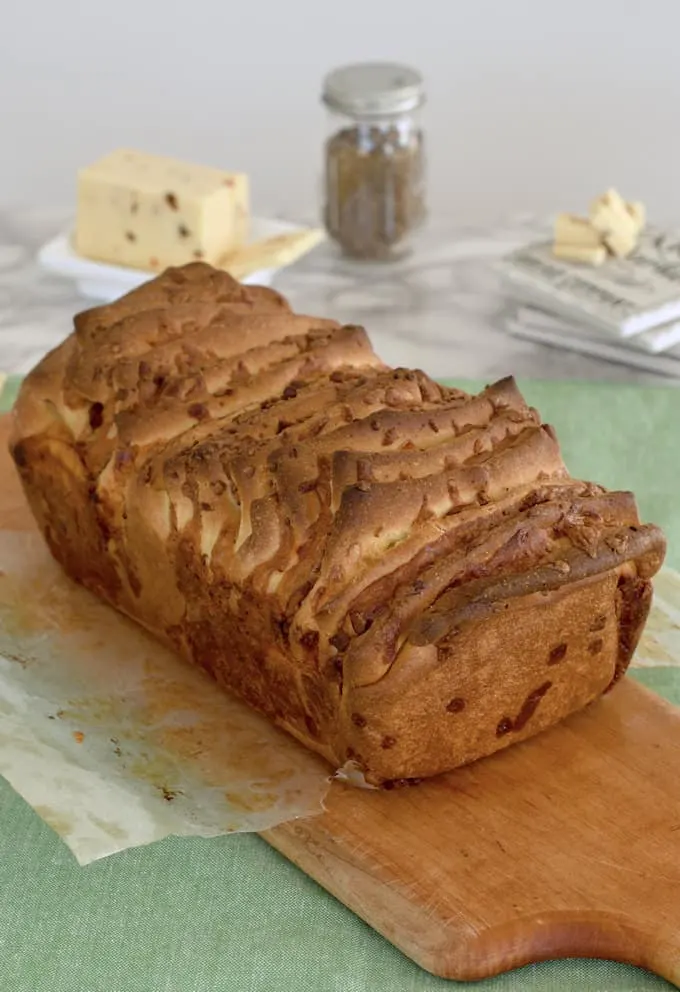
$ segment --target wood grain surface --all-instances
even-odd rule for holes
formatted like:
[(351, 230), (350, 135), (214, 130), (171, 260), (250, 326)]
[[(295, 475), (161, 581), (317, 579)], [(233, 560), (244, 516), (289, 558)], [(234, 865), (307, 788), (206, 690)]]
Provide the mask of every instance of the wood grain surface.
[[(539, 737), (440, 778), (392, 792), (365, 791), (334, 783), (327, 800), (327, 811), (319, 817), (288, 823), (264, 834), (265, 839), (425, 969), (452, 979), (480, 979), (534, 961), (563, 957), (602, 957), (645, 967), (680, 985), (680, 711), (627, 678), (607, 697)], [(0, 420), (0, 527), (27, 530), (34, 527), (7, 452), (7, 418)]]

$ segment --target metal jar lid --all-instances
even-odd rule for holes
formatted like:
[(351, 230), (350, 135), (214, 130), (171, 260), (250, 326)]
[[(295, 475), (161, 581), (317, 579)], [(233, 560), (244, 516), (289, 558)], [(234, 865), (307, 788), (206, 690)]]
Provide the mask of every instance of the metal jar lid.
[(407, 113), (419, 107), (425, 100), (423, 77), (417, 71), (407, 66), (384, 62), (353, 64), (341, 67), (330, 73), (324, 80), (322, 100), (332, 109), (351, 116), (367, 118), (376, 118)]

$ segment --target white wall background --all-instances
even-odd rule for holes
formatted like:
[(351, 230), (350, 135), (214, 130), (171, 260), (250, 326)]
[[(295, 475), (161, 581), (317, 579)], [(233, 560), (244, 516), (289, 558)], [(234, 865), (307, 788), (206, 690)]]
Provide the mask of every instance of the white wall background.
[(432, 205), (466, 221), (488, 221), (508, 212), (583, 207), (594, 193), (613, 183), (631, 198), (643, 198), (657, 220), (680, 220), (680, 0), (275, 0), (0, 0), (0, 203), (63, 206), (72, 200), (76, 167), (121, 144), (250, 171), (257, 209), (307, 213), (314, 204), (324, 117), (317, 98), (323, 73), (340, 62), (374, 58), (404, 60), (422, 69), (427, 78)]

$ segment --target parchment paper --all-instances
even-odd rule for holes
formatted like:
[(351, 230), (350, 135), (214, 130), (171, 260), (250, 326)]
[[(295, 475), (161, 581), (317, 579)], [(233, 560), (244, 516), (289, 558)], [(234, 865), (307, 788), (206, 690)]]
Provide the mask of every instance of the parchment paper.
[(208, 676), (184, 663), (137, 626), (64, 577), (38, 534), (0, 531), (0, 772), (66, 843), (81, 864), (171, 835), (213, 836), (236, 831), (261, 831), (289, 819), (321, 813), (330, 781), (329, 768), (321, 760), (234, 698), (219, 690)]

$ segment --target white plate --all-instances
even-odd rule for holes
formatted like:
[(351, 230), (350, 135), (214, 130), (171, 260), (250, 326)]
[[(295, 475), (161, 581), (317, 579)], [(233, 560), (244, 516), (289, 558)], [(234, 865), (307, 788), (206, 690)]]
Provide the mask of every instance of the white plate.
[[(38, 254), (38, 262), (45, 269), (74, 280), (81, 295), (87, 298), (104, 302), (110, 302), (155, 277), (155, 273), (95, 261), (79, 256), (72, 247), (70, 231), (61, 233), (42, 247)], [(252, 218), (251, 223), (250, 242), (303, 229), (298, 225), (280, 220)], [(270, 285), (277, 268), (272, 268), (252, 273), (242, 281), (249, 284)]]

